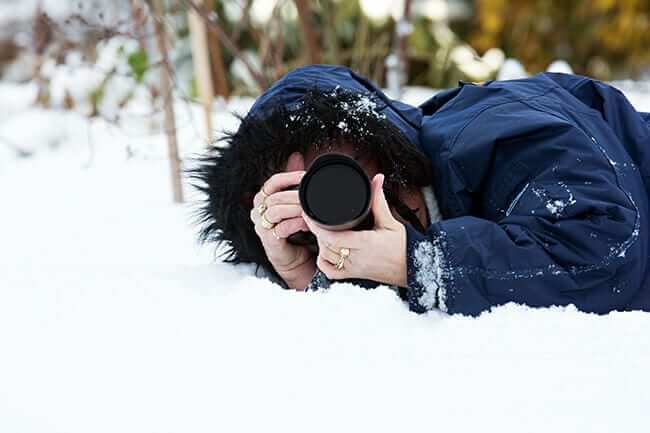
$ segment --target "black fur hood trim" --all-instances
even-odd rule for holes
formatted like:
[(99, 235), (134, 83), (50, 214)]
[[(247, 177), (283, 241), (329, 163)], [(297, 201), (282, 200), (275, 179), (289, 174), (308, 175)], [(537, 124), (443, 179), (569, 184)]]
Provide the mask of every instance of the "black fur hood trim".
[(352, 144), (359, 158), (372, 158), (386, 177), (385, 189), (395, 191), (402, 187), (421, 187), (430, 184), (430, 162), (382, 112), (384, 102), (369, 92), (360, 93), (339, 88), (325, 92), (315, 87), (306, 91), (300, 101), (289, 106), (279, 105), (271, 110), (253, 110), (241, 120), (239, 128), (234, 132), (227, 133), (204, 153), (187, 172), (192, 184), (205, 196), (196, 211), (200, 242), (216, 242), (222, 249), (222, 259), (232, 263), (256, 263), (275, 276), (249, 218), (253, 203), (253, 198), (267, 179), (275, 173), (283, 170), (289, 156), (294, 152), (305, 154), (307, 149), (313, 146), (322, 151), (333, 149), (340, 143)]

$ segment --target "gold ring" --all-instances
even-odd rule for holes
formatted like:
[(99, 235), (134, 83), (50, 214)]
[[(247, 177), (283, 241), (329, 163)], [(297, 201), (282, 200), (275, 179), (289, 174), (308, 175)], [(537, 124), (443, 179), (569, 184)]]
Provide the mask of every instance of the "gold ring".
[(257, 210), (258, 214), (261, 216), (265, 213), (268, 208), (268, 205), (264, 202), (263, 202), (258, 205)]
[(335, 266), (336, 270), (342, 270), (344, 267), (345, 259), (346, 257), (342, 255), (339, 258), (339, 259)]
[(346, 258), (348, 258), (350, 254), (350, 252), (349, 248), (340, 248), (339, 251), (339, 258), (335, 266), (337, 270), (340, 270), (344, 268)]
[(265, 215), (266, 214), (262, 214), (261, 217), (261, 223), (262, 227), (268, 230), (272, 230), (275, 226), (276, 224), (269, 221), (268, 220)]

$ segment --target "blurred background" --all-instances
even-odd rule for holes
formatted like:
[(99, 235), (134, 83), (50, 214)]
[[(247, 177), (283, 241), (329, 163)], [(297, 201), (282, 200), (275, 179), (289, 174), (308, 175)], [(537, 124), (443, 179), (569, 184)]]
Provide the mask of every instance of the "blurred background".
[(583, 74), (614, 83), (640, 101), (650, 90), (650, 1), (638, 0), (283, 0), (0, 0), (0, 163), (29, 157), (63, 147), (78, 157), (81, 165), (90, 166), (103, 158), (129, 159), (134, 157), (167, 159), (171, 162), (175, 201), (182, 201), (182, 188), (179, 172), (186, 157), (219, 136), (219, 131), (237, 126), (233, 112), (244, 114), (255, 96), (292, 68), (309, 63), (333, 63), (347, 65), (383, 86), (394, 97), (418, 104), (439, 89), (457, 85), (458, 80), (516, 79), (547, 70)]
[[(392, 291), (380, 289), (371, 294), (349, 285), (303, 296), (283, 291), (271, 281), (253, 278), (255, 267), (216, 263), (214, 245), (198, 245), (195, 208), (199, 196), (181, 173), (206, 146), (237, 126), (257, 95), (293, 67), (315, 62), (347, 64), (405, 102), (418, 104), (461, 80), (516, 79), (547, 70), (590, 75), (618, 86), (639, 110), (650, 112), (650, 0), (0, 0), (0, 373), (0, 432), (209, 432), (264, 431), (278, 424), (286, 431), (405, 430), (404, 421), (417, 429), (434, 417), (438, 429), (455, 430), (542, 431), (640, 431), (648, 422), (649, 315), (619, 312), (608, 316), (581, 315), (572, 307), (534, 311), (509, 305), (476, 320), (435, 314), (413, 316)], [(415, 380), (403, 380), (406, 369)]]

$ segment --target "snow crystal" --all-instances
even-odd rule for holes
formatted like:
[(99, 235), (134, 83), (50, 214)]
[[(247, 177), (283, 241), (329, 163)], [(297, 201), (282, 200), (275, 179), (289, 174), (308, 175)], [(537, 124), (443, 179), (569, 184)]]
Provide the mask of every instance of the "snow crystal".
[(377, 109), (377, 104), (371, 97), (367, 95), (363, 95), (355, 102), (355, 106), (353, 112), (359, 113), (363, 113), (374, 116), (383, 120), (386, 116)]
[(414, 257), (416, 269), (415, 279), (422, 287), (423, 291), (418, 301), (421, 306), (428, 310), (432, 309), (437, 305), (441, 311), (447, 311), (447, 296), (446, 289), (443, 283), (443, 279), (445, 262), (443, 253), (441, 248), (439, 242), (422, 241), (415, 247)]
[(565, 183), (559, 181), (557, 185), (565, 189), (567, 195), (566, 199), (551, 198), (549, 193), (545, 188), (537, 187), (532, 189), (533, 193), (543, 202), (545, 207), (551, 215), (557, 218), (560, 218), (566, 209), (576, 203), (576, 201), (572, 192)]
[(558, 216), (567, 205), (563, 200), (554, 200), (554, 201), (546, 203), (546, 207), (549, 212), (553, 215)]

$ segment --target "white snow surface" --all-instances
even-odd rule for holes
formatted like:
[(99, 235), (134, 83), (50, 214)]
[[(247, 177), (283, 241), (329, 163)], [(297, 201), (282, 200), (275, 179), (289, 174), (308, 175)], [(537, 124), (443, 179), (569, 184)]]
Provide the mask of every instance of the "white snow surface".
[[(34, 153), (30, 158), (16, 158), (0, 140), (0, 285), (0, 433), (147, 433), (357, 431), (646, 432), (650, 421), (650, 314), (640, 312), (591, 315), (568, 308), (531, 309), (514, 305), (500, 307), (475, 319), (432, 312), (421, 316), (413, 314), (387, 287), (369, 291), (341, 283), (320, 294), (287, 292), (264, 279), (254, 278), (251, 266), (235, 267), (213, 261), (212, 249), (196, 245), (189, 205), (171, 205), (168, 171), (162, 135), (116, 129), (95, 118), (90, 124), (79, 114), (30, 109), (11, 99), (12, 108), (3, 107), (0, 136)], [(178, 109), (180, 141), (185, 155), (202, 148), (198, 111)], [(232, 127), (234, 120), (225, 110), (247, 107), (251, 101), (237, 100), (216, 109), (214, 125)], [(424, 88), (405, 92), (409, 100), (425, 100)], [(650, 98), (635, 94), (641, 109), (650, 110)], [(90, 138), (96, 155), (88, 167), (87, 145)], [(21, 94), (16, 88), (0, 87), (0, 96)], [(127, 160), (126, 145), (138, 150)]]

